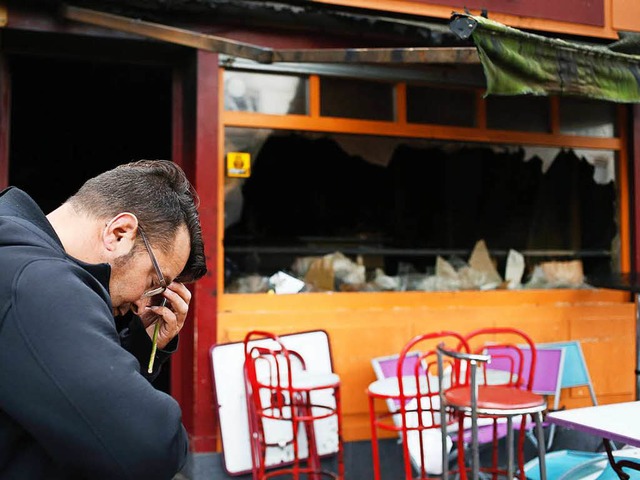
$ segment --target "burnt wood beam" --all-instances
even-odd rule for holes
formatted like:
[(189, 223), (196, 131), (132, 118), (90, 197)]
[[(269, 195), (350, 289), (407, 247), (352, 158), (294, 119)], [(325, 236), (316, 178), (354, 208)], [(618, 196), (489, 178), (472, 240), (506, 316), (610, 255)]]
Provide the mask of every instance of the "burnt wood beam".
[(139, 35), (145, 37), (203, 50), (213, 52), (253, 59), (262, 63), (268, 63), (271, 56), (271, 49), (226, 39), (189, 30), (117, 15), (68, 5), (63, 5), (62, 10), (63, 18)]
[(426, 47), (404, 48), (365, 48), (341, 49), (273, 49), (252, 44), (230, 40), (194, 31), (93, 10), (71, 6), (63, 6), (62, 15), (67, 19), (99, 26), (198, 49), (249, 59), (266, 64), (278, 62), (313, 63), (381, 63), (401, 64), (410, 63), (433, 64), (479, 64), (479, 59), (475, 47)]
[(302, 49), (298, 50), (282, 49), (273, 51), (273, 62), (320, 63), (378, 63), (401, 64), (415, 63), (426, 64), (480, 64), (479, 58), (475, 47), (417, 47), (413, 48), (358, 48), (336, 49)]
[[(449, 29), (448, 21), (432, 19), (428, 21), (422, 16), (384, 12), (377, 9), (368, 9), (326, 4), (305, 0), (115, 0), (73, 0), (73, 4), (79, 7), (96, 9), (130, 17), (141, 17), (149, 21), (163, 22), (166, 17), (183, 25), (201, 22), (205, 25), (220, 23), (244, 28), (248, 25), (259, 28), (304, 32), (306, 35), (313, 33), (322, 35), (333, 34), (343, 38), (352, 38), (354, 42), (372, 41), (381, 42), (381, 46), (474, 46), (470, 41), (463, 41)], [(28, 0), (34, 2), (40, 2), (59, 5), (65, 0)], [(364, 47), (371, 46), (371, 43), (360, 43), (353, 46)]]

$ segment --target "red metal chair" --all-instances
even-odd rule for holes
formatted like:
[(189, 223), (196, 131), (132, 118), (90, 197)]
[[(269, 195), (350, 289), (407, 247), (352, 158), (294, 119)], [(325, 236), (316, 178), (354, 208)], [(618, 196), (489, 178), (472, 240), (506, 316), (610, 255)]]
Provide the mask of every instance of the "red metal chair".
[[(441, 391), (442, 408), (448, 408), (458, 412), (459, 431), (462, 431), (465, 417), (472, 417), (471, 471), (473, 480), (477, 480), (480, 471), (489, 472), (494, 480), (500, 475), (505, 475), (509, 479), (514, 479), (513, 418), (521, 416), (521, 425), (518, 438), (518, 478), (526, 480), (524, 469), (524, 456), (525, 428), (528, 415), (532, 416), (536, 424), (540, 470), (540, 479), (546, 480), (545, 457), (545, 445), (542, 428), (542, 413), (548, 408), (544, 396), (532, 392), (536, 362), (536, 350), (535, 345), (528, 335), (517, 329), (505, 327), (481, 329), (464, 336), (471, 353), (450, 350), (443, 347), (438, 349), (439, 359), (452, 358), (466, 363), (465, 374), (469, 380)], [(477, 435), (477, 418), (493, 418), (494, 428), (492, 466), (480, 468)], [(507, 465), (504, 469), (498, 465), (498, 447), (497, 422), (506, 417), (507, 427)], [(490, 372), (486, 367), (491, 360), (489, 352), (493, 349), (496, 353), (496, 359), (511, 366), (498, 382), (488, 380)], [(466, 464), (464, 457), (466, 452), (463, 435), (459, 435), (458, 440), (459, 469), (462, 480), (467, 479)], [(525, 356), (518, 344), (528, 344), (530, 361), (525, 362)]]
[[(448, 469), (449, 440), (442, 438), (441, 418), (450, 419), (448, 414), (441, 415), (439, 396), (439, 375), (437, 371), (436, 346), (441, 343), (450, 344), (452, 348), (464, 350), (466, 343), (461, 334), (449, 331), (441, 331), (417, 336), (406, 344), (398, 356), (384, 356), (385, 365), (379, 370), (392, 371), (393, 375), (378, 380), (369, 385), (367, 391), (369, 403), (374, 480), (380, 480), (381, 472), (378, 443), (378, 430), (383, 430), (397, 432), (401, 438), (404, 462), (404, 476), (405, 480), (439, 478), (442, 471)], [(446, 368), (445, 380), (441, 381), (446, 385), (458, 385), (466, 380), (460, 373), (457, 362), (452, 362)], [(383, 411), (376, 410), (377, 401), (384, 400), (389, 408)], [(414, 470), (418, 476), (414, 477)]]
[[(340, 379), (335, 373), (314, 373), (308, 369), (303, 358), (297, 352), (287, 349), (278, 336), (268, 332), (252, 331), (247, 334), (244, 340), (245, 361), (244, 368), (246, 396), (248, 409), (253, 475), (253, 480), (263, 480), (286, 475), (294, 480), (302, 478), (312, 480), (327, 478), (339, 480), (344, 478), (344, 466), (340, 406)], [(318, 441), (316, 432), (318, 422), (334, 421), (337, 446), (337, 473), (323, 469), (318, 451)]]

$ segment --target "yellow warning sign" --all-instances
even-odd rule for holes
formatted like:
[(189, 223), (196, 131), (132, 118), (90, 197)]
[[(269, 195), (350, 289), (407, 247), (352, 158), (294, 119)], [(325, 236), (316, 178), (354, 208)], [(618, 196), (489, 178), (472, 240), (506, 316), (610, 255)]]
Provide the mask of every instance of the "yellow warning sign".
[(227, 177), (249, 177), (251, 173), (251, 157), (249, 153), (243, 152), (229, 152), (227, 155)]

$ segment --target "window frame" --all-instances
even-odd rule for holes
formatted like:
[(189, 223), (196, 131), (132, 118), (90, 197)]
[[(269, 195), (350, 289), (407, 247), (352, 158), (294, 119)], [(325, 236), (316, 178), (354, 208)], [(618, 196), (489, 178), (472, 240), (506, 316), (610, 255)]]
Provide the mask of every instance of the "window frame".
[[(363, 75), (360, 70), (341, 69), (338, 75), (358, 79), (376, 78), (376, 71), (380, 80), (393, 83), (395, 113), (393, 121), (364, 120), (324, 116), (320, 115), (320, 82), (324, 75), (322, 66), (315, 66), (315, 72), (306, 67), (288, 69), (278, 68), (239, 68), (234, 66), (233, 70), (298, 74), (308, 78), (308, 106), (306, 115), (285, 114), (281, 115), (224, 110), (224, 101), (220, 101), (220, 158), (221, 178), (219, 211), (224, 212), (224, 163), (225, 127), (235, 127), (253, 129), (267, 129), (414, 138), (448, 141), (473, 142), (482, 144), (529, 145), (562, 148), (614, 150), (616, 157), (616, 183), (620, 248), (619, 254), (621, 271), (628, 271), (630, 267), (630, 196), (629, 185), (627, 111), (624, 105), (617, 105), (616, 126), (617, 136), (608, 138), (560, 134), (560, 97), (547, 97), (550, 103), (549, 114), (550, 131), (546, 133), (491, 129), (487, 128), (487, 103), (484, 97), (484, 87), (472, 85), (446, 85), (447, 88), (460, 88), (474, 90), (475, 97), (476, 127), (462, 127), (445, 125), (409, 123), (407, 119), (407, 84), (440, 87), (445, 87), (441, 82), (431, 81), (406, 80), (392, 77), (402, 72), (393, 72), (389, 78), (378, 74), (386, 71), (374, 68)], [(223, 241), (225, 229), (221, 229), (219, 243), (222, 247), (218, 264), (223, 267), (224, 250)], [(224, 99), (223, 82), (225, 68), (223, 64), (219, 70), (221, 90), (219, 95)], [(224, 269), (219, 267), (219, 283), (224, 286)], [(332, 70), (325, 75), (336, 75)]]

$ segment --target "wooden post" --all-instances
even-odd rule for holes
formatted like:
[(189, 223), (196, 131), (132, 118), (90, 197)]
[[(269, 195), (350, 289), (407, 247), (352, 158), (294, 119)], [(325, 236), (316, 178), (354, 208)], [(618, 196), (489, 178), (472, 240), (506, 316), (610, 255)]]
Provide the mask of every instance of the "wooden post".
[[(10, 130), (11, 96), (11, 80), (7, 62), (4, 53), (0, 50), (0, 190), (6, 188), (9, 184), (9, 152)], [(0, 5), (0, 25), (2, 18), (2, 5)]]
[(640, 105), (634, 104), (632, 107), (631, 133), (633, 145), (633, 149), (630, 153), (631, 159), (631, 171), (629, 176), (631, 180), (629, 189), (631, 190), (631, 214), (632, 224), (631, 228), (632, 246), (632, 267), (631, 271), (635, 273), (640, 270)]
[(212, 452), (216, 449), (217, 429), (214, 416), (212, 378), (209, 362), (209, 350), (216, 340), (217, 310), (217, 267), (219, 227), (218, 197), (219, 191), (219, 139), (218, 54), (199, 50), (194, 52), (189, 63), (175, 71), (173, 86), (173, 160), (183, 168), (196, 188), (200, 198), (200, 216), (207, 260), (208, 274), (191, 287), (193, 294), (189, 317), (181, 334), (179, 351), (172, 360), (171, 381), (171, 393), (181, 404), (184, 422), (190, 434), (192, 453)]

